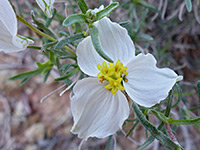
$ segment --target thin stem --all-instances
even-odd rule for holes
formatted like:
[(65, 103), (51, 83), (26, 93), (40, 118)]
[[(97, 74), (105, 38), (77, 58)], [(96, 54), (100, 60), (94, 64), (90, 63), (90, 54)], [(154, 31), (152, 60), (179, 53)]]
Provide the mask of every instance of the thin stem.
[(50, 40), (55, 41), (57, 40), (48, 35), (42, 32), (33, 26), (29, 23), (23, 18), (17, 14), (16, 15), (17, 19), (31, 29), (42, 36)]
[[(32, 30), (34, 31), (40, 35), (52, 41), (56, 41), (56, 39), (42, 32), (33, 26), (29, 23), (23, 18), (17, 14), (16, 15), (17, 19), (28, 27)], [(73, 55), (76, 56), (75, 52), (71, 50), (68, 46), (64, 46), (65, 49)]]

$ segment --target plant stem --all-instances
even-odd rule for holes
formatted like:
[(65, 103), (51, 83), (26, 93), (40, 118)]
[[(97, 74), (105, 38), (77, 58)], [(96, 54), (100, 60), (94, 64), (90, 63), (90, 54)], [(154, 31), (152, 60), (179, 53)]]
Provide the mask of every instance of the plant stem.
[[(32, 30), (39, 34), (40, 35), (52, 41), (56, 41), (56, 39), (42, 32), (29, 23), (23, 18), (17, 14), (16, 15), (17, 19), (28, 27)], [(64, 46), (65, 49), (73, 55), (76, 56), (75, 52), (71, 50), (68, 46)]]

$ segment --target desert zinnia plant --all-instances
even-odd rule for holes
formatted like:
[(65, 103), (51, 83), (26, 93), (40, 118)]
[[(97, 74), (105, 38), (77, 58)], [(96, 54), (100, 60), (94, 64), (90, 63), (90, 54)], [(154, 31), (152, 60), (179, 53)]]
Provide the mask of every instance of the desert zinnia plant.
[(106, 16), (95, 24), (99, 32), (99, 40), (104, 53), (108, 55), (113, 61), (113, 63), (109, 62), (101, 57), (96, 51), (92, 43), (92, 40), (90, 36), (81, 41), (77, 48), (77, 58), (78, 64), (81, 70), (90, 77), (78, 81), (73, 90), (74, 95), (71, 98), (71, 107), (74, 120), (74, 125), (72, 128), (72, 132), (76, 134), (81, 138), (87, 139), (89, 137), (94, 137), (103, 138), (113, 134), (122, 127), (123, 122), (129, 117), (129, 107), (128, 102), (123, 93), (127, 93), (130, 98), (141, 106), (147, 107), (151, 107), (167, 97), (174, 84), (182, 78), (173, 71), (167, 68), (160, 69), (156, 67), (156, 59), (150, 54), (139, 54), (135, 57), (135, 48), (133, 43), (126, 30), (118, 24), (110, 21)]

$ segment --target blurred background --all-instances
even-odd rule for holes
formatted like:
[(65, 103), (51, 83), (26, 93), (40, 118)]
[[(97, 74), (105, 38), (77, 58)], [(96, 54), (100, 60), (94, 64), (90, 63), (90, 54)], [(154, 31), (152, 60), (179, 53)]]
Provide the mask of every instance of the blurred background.
[[(22, 52), (9, 54), (0, 52), (0, 150), (77, 150), (81, 140), (69, 132), (73, 124), (72, 116), (70, 110), (70, 102), (69, 95), (71, 91), (67, 91), (63, 96), (58, 96), (67, 86), (63, 86), (64, 83), (54, 81), (54, 78), (59, 77), (58, 71), (53, 69), (45, 84), (43, 81), (44, 76), (40, 75), (34, 77), (29, 81), (21, 86), (19, 81), (8, 81), (9, 78), (19, 73), (32, 70), (36, 68), (36, 61), (41, 63), (47, 60), (46, 56), (42, 55), (42, 51), (32, 49), (28, 49)], [(179, 83), (182, 91), (182, 95), (180, 103), (172, 109), (171, 114), (175, 119), (199, 116), (199, 99), (196, 86), (197, 82), (200, 78), (200, 4), (199, 0), (192, 1), (193, 5), (192, 11), (188, 12), (185, 5), (185, 0), (119, 0), (120, 6), (113, 12), (110, 15), (111, 20), (123, 24), (127, 29), (135, 44), (137, 53), (146, 52), (152, 53), (157, 58), (157, 67), (169, 67), (185, 78)], [(133, 132), (126, 138), (126, 134), (133, 125), (131, 122), (127, 122), (123, 129), (111, 138), (100, 139), (90, 138), (87, 142), (83, 143), (82, 150), (134, 150), (144, 143), (150, 135), (146, 135), (145, 130), (139, 123)], [(59, 33), (60, 29), (64, 31), (69, 35), (86, 30), (86, 26), (80, 24), (67, 28), (62, 27), (62, 21), (67, 16), (74, 13), (81, 13), (77, 5), (75, 0), (65, 0), (65, 3), (55, 3), (54, 6), (57, 10), (57, 13), (49, 28), (59, 37), (62, 38)], [(190, 125), (185, 126), (181, 125), (172, 127), (175, 135), (179, 143), (187, 150), (196, 150), (200, 149), (200, 129), (198, 125), (194, 126)], [(46, 19), (34, 0), (25, 1), (23, 0), (12, 0), (18, 14), (24, 17), (29, 23), (33, 23), (29, 12), (33, 9), (35, 16), (42, 21)], [(18, 21), (18, 33), (23, 36), (34, 37), (35, 43), (34, 45), (41, 46), (41, 37)], [(86, 0), (87, 3), (91, 9), (97, 8), (101, 5), (106, 6), (110, 4), (110, 0)], [(147, 150), (165, 150), (156, 139), (152, 144), (145, 148)], [(159, 125), (159, 120), (155, 117), (150, 115), (149, 118), (153, 124)], [(178, 97), (177, 90), (174, 86), (174, 104)], [(55, 91), (42, 102), (39, 101), (53, 91)], [(69, 46), (75, 49), (78, 43), (74, 43)], [(134, 118), (133, 110), (131, 110), (130, 118)], [(160, 106), (165, 110), (165, 105)]]

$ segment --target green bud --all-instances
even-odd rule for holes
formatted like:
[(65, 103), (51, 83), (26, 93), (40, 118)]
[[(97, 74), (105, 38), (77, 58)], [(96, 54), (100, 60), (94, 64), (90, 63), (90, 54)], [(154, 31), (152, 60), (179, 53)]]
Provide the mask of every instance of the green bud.
[(94, 10), (89, 9), (86, 13), (86, 19), (88, 22), (90, 24), (96, 21), (96, 14)]

